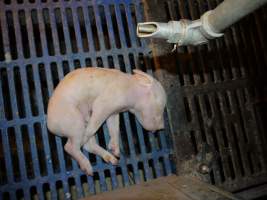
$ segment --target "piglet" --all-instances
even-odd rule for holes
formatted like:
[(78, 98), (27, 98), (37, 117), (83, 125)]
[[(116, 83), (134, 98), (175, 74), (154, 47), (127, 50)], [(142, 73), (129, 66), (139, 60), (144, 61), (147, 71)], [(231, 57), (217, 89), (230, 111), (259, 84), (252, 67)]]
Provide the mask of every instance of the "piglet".
[[(93, 175), (92, 166), (88, 159), (83, 154), (80, 149), (82, 147), (89, 152), (100, 156), (107, 162), (114, 164), (118, 162), (117, 158), (120, 152), (119, 147), (119, 112), (129, 111), (134, 114), (145, 129), (149, 131), (155, 131), (164, 128), (164, 123), (163, 114), (166, 103), (166, 94), (163, 88), (159, 82), (149, 75), (139, 70), (133, 70), (134, 74), (127, 74), (115, 69), (95, 68), (91, 67), (78, 69), (71, 72), (63, 78), (55, 89), (49, 101), (47, 115), (47, 126), (50, 131), (58, 136), (67, 137), (68, 139), (64, 147), (65, 151), (73, 157), (78, 163), (81, 169), (88, 175)], [(98, 145), (95, 138), (95, 134), (105, 121), (106, 121), (110, 137), (108, 148), (111, 149), (111, 153), (107, 151)]]

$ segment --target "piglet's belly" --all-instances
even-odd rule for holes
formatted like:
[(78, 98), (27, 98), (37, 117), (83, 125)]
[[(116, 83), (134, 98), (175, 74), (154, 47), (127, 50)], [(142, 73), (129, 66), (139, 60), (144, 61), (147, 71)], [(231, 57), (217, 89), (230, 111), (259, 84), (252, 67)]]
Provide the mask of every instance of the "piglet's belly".
[(86, 103), (81, 103), (77, 105), (77, 108), (80, 112), (83, 118), (86, 123), (88, 122), (92, 112), (92, 103), (88, 102)]

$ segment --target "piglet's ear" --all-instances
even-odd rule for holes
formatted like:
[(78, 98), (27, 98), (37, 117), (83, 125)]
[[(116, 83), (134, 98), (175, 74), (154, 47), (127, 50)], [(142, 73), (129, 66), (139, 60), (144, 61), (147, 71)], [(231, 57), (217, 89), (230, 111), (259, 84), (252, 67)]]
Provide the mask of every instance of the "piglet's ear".
[(147, 86), (151, 86), (154, 80), (153, 80), (152, 76), (151, 76), (144, 72), (140, 70), (136, 69), (133, 70), (134, 74), (138, 75), (137, 77), (140, 81), (141, 83)]

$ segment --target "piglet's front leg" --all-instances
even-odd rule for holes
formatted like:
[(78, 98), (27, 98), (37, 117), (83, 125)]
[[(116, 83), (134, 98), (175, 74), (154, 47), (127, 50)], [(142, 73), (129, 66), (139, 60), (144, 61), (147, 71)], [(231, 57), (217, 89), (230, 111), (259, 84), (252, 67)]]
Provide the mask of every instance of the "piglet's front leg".
[(108, 148), (111, 149), (112, 153), (116, 156), (119, 157), (120, 153), (119, 142), (119, 133), (120, 135), (119, 126), (119, 114), (113, 114), (106, 121), (110, 137), (110, 142), (109, 140)]
[(95, 136), (91, 136), (93, 137), (90, 137), (87, 143), (83, 145), (83, 148), (88, 151), (88, 152), (93, 153), (100, 156), (101, 157), (106, 161), (104, 162), (109, 162), (113, 164), (114, 165), (116, 165), (118, 161), (112, 154), (107, 151), (97, 144)]
[(115, 164), (117, 163), (117, 159), (111, 154), (98, 145), (95, 140), (95, 134), (96, 132), (113, 111), (114, 107), (112, 107), (108, 104), (106, 103), (108, 99), (108, 96), (103, 95), (98, 97), (93, 104), (92, 109), (92, 113), (88, 123), (86, 129), (83, 139), (84, 148), (90, 152), (98, 155), (102, 157), (106, 162), (111, 162), (109, 163)]

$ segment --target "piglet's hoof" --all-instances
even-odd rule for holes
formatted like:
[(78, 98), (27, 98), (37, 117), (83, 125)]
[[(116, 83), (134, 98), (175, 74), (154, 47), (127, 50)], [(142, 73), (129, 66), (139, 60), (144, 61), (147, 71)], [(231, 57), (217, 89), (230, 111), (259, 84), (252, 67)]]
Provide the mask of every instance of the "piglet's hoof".
[(82, 171), (86, 173), (86, 175), (91, 176), (93, 176), (93, 170), (91, 165), (88, 160), (86, 161), (84, 161), (80, 163), (80, 167)]
[(108, 147), (111, 151), (113, 155), (115, 155), (118, 159), (120, 156), (120, 152), (119, 145), (113, 144), (111, 141), (108, 146)]
[(104, 162), (110, 163), (114, 165), (117, 165), (118, 164), (118, 160), (113, 156), (111, 154), (109, 155), (105, 155), (103, 159), (106, 161)]

